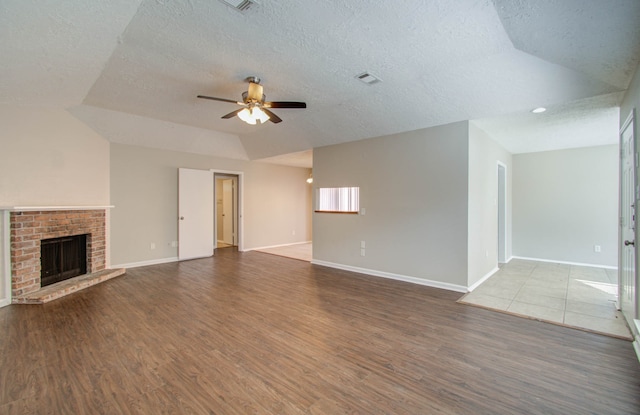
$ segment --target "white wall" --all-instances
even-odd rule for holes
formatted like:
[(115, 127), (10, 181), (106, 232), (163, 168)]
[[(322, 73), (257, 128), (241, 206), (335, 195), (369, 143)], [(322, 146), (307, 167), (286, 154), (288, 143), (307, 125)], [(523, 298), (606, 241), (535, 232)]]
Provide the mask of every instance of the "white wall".
[[(329, 146), (314, 149), (314, 188), (323, 187), (360, 186), (360, 206), (366, 209), (366, 215), (313, 213), (313, 238), (314, 260), (345, 266), (377, 271), (464, 287), (467, 287), (467, 239), (468, 121), (400, 134)], [(366, 256), (360, 256), (360, 241), (366, 242)]]
[[(111, 202), (116, 206), (111, 215), (111, 263), (116, 264), (129, 264), (173, 259), (177, 257), (177, 248), (170, 246), (171, 241), (177, 241), (178, 198), (177, 193), (177, 168), (210, 169), (244, 172), (244, 232), (244, 249), (308, 241), (311, 237), (310, 232), (311, 213), (309, 209), (310, 195), (306, 181), (310, 169), (281, 166), (258, 162), (252, 162), (112, 143), (111, 148)], [(150, 243), (155, 243), (156, 249), (150, 250)]]
[[(513, 256), (607, 266), (617, 266), (618, 198), (618, 145), (603, 146), (513, 155)], [(594, 245), (601, 245), (601, 253), (594, 252)]]
[(470, 122), (469, 127), (469, 161), (468, 258), (468, 285), (471, 286), (498, 267), (498, 178), (497, 171), (498, 161), (506, 166), (507, 179), (506, 184), (506, 210), (507, 258), (511, 257), (511, 211), (512, 155), (491, 138), (482, 130)]
[(104, 206), (109, 204), (109, 143), (85, 125), (63, 110), (56, 109), (16, 107), (3, 104), (0, 108), (0, 200), (0, 206), (33, 205), (41, 206), (80, 205)]

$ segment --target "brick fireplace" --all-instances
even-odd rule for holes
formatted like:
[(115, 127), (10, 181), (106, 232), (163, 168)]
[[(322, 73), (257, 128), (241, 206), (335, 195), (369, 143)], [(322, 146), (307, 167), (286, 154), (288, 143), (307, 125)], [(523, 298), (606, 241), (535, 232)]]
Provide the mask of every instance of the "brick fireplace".
[(41, 265), (40, 261), (41, 241), (47, 239), (87, 234), (87, 273), (95, 273), (105, 269), (106, 255), (105, 219), (106, 215), (104, 208), (94, 210), (58, 210), (36, 211), (15, 211), (10, 213), (10, 242), (11, 272), (11, 294), (15, 298), (41, 289)]

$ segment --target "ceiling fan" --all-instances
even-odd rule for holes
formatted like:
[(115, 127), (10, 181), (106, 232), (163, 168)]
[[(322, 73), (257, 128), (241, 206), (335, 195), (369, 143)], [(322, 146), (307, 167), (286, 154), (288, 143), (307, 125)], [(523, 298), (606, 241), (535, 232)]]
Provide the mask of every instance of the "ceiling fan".
[(233, 103), (244, 107), (223, 116), (220, 118), (227, 119), (237, 116), (249, 124), (255, 125), (258, 121), (262, 123), (269, 121), (276, 123), (283, 121), (269, 109), (274, 108), (306, 108), (306, 103), (302, 102), (282, 101), (273, 102), (265, 101), (266, 97), (263, 93), (263, 88), (258, 77), (252, 76), (245, 79), (249, 84), (248, 91), (242, 93), (243, 101), (237, 101), (229, 99), (200, 95), (196, 96), (199, 98), (225, 102)]

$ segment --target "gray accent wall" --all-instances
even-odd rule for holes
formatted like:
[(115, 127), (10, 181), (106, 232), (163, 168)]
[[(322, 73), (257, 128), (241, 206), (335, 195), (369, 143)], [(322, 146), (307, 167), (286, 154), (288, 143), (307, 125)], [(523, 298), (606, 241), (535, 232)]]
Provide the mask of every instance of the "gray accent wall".
[[(603, 146), (513, 155), (513, 256), (570, 262), (617, 267), (618, 203), (618, 145)], [(594, 252), (595, 244), (601, 247), (601, 253)]]
[[(171, 242), (178, 240), (178, 167), (207, 170), (212, 169), (244, 173), (243, 191), (244, 227), (244, 250), (262, 247), (303, 242), (311, 240), (310, 186), (306, 183), (310, 170), (305, 168), (290, 167), (258, 162), (253, 162), (119, 144), (111, 144), (111, 188), (112, 204), (116, 206), (111, 212), (111, 264), (127, 264), (177, 258), (178, 248), (171, 246)], [(150, 249), (151, 242), (155, 244), (155, 249)]]
[[(321, 213), (313, 213), (313, 260), (467, 287), (468, 171), (468, 122), (464, 121), (400, 134), (323, 147), (314, 149), (314, 187), (360, 187), (360, 207), (366, 210), (364, 215)], [(361, 256), (361, 241), (365, 242), (365, 256)]]

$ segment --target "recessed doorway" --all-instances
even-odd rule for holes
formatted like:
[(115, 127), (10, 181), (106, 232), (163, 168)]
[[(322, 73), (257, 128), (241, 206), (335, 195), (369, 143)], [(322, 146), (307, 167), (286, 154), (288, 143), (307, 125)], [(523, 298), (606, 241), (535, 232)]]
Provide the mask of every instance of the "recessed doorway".
[(224, 174), (215, 173), (215, 196), (216, 200), (215, 209), (215, 224), (216, 248), (234, 247), (238, 247), (238, 225), (239, 213), (238, 186), (239, 184), (238, 175)]

